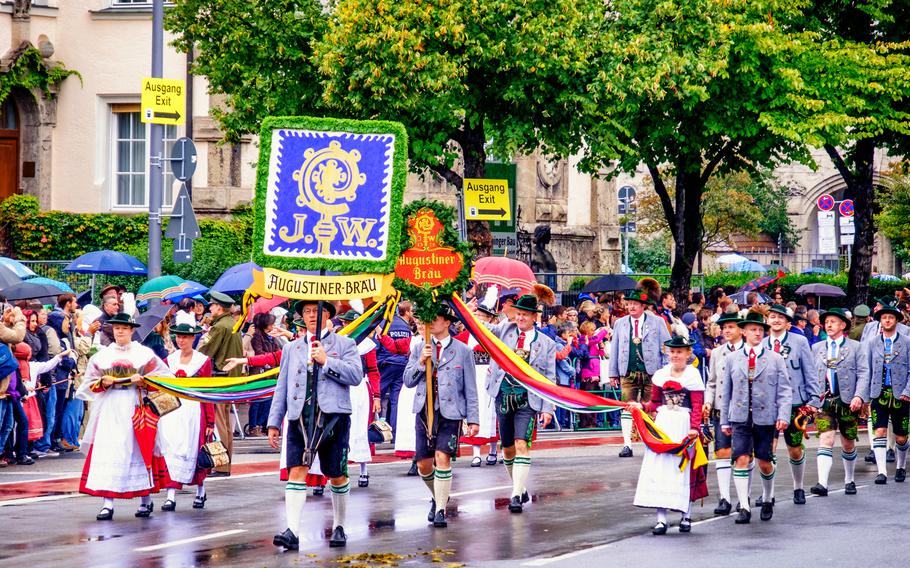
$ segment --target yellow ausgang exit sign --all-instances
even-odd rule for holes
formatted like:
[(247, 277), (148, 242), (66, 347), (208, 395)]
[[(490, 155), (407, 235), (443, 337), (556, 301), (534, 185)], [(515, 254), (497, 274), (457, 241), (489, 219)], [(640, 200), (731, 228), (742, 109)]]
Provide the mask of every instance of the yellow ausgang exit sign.
[(141, 122), (148, 123), (174, 125), (185, 124), (185, 109), (186, 89), (184, 80), (180, 80), (156, 78), (144, 78), (142, 82), (141, 99)]
[(512, 210), (507, 180), (503, 179), (486, 179), (466, 178), (464, 181), (463, 192), (465, 219), (472, 220), (509, 221), (512, 214)]

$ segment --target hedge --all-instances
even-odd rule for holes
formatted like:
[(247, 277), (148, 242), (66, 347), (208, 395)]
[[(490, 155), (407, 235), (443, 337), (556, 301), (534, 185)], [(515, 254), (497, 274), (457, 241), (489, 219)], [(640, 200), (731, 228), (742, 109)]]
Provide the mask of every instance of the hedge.
[[(41, 211), (37, 199), (27, 195), (15, 195), (0, 203), (0, 226), (4, 231), (10, 256), (22, 260), (70, 260), (88, 252), (106, 249), (121, 251), (135, 256), (144, 262), (148, 261), (148, 215), (92, 214), (80, 214), (58, 211)], [(173, 244), (170, 239), (162, 239), (162, 273), (175, 275), (210, 286), (225, 270), (233, 265), (249, 261), (252, 248), (252, 210), (247, 206), (233, 210), (231, 221), (200, 217), (199, 222), (202, 237), (193, 242), (193, 263), (177, 264), (172, 262)], [(127, 277), (104, 279), (122, 283), (134, 290), (141, 284), (144, 278)]]

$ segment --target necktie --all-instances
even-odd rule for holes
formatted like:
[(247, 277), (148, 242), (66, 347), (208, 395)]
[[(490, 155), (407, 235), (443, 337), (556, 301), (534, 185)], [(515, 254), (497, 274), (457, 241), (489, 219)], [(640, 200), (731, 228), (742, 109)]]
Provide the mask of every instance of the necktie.
[(639, 337), (639, 322), (636, 318), (634, 321), (634, 337), (637, 338)]
[(774, 351), (775, 353), (779, 353), (780, 351), (781, 344), (780, 340), (776, 339), (775, 338), (774, 347)]
[(756, 354), (755, 349), (750, 349), (748, 358), (748, 362), (749, 370), (752, 371), (755, 369), (756, 363)]
[(520, 332), (518, 338), (516, 349), (523, 349), (526, 335), (525, 332)]
[(436, 356), (437, 366), (438, 366), (441, 359), (442, 343), (437, 341), (436, 343), (435, 341), (436, 351)]
[[(838, 394), (837, 381), (836, 373), (835, 369), (828, 367), (827, 376), (831, 393), (834, 395)], [(832, 339), (829, 343), (829, 359), (833, 361), (837, 355), (837, 343)]]
[(884, 338), (885, 358), (885, 362), (884, 367), (885, 371), (884, 376), (884, 386), (889, 387), (891, 386), (891, 365), (892, 343), (892, 338)]

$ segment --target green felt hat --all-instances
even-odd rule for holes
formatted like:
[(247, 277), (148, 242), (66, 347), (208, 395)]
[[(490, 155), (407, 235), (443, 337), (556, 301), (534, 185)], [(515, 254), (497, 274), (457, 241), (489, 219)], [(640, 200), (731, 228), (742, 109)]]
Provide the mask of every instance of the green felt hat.
[(635, 301), (641, 303), (645, 305), (652, 304), (654, 301), (649, 296), (646, 291), (642, 290), (634, 290), (630, 295), (626, 297), (626, 301)]
[(170, 333), (176, 335), (197, 335), (203, 333), (203, 327), (194, 326), (185, 323), (169, 326)]
[(692, 339), (686, 338), (680, 335), (673, 335), (670, 340), (664, 342), (664, 345), (669, 348), (690, 348), (697, 342)]
[(235, 300), (230, 296), (218, 291), (213, 290), (209, 292), (209, 296), (212, 302), (222, 306), (222, 307), (229, 308), (235, 304)]
[(107, 323), (111, 325), (124, 325), (136, 328), (140, 327), (142, 325), (132, 320), (130, 315), (124, 312), (122, 312), (113, 316), (107, 320)]
[(847, 325), (847, 329), (851, 328), (852, 322), (847, 316), (845, 312), (842, 308), (831, 308), (824, 313), (820, 318), (820, 324), (824, 327), (826, 320), (830, 317), (836, 317), (844, 321)]
[(745, 317), (738, 322), (739, 328), (744, 328), (746, 325), (753, 324), (759, 325), (763, 327), (766, 332), (770, 327), (770, 326), (765, 320), (764, 316), (758, 312), (750, 311)]
[(773, 304), (770, 309), (770, 312), (776, 313), (782, 315), (787, 318), (788, 321), (793, 322), (793, 316), (789, 312), (785, 306), (778, 304)]
[(720, 316), (716, 322), (718, 325), (722, 326), (726, 323), (734, 323), (739, 324), (742, 320), (737, 312), (725, 312)]
[(518, 299), (513, 306), (514, 308), (519, 310), (538, 313), (541, 311), (536, 297), (530, 294), (525, 294)]
[(885, 314), (891, 314), (895, 316), (900, 323), (904, 318), (903, 314), (897, 307), (895, 299), (881, 298), (876, 301), (883, 306), (873, 314), (873, 318), (877, 321), (880, 321), (881, 316)]

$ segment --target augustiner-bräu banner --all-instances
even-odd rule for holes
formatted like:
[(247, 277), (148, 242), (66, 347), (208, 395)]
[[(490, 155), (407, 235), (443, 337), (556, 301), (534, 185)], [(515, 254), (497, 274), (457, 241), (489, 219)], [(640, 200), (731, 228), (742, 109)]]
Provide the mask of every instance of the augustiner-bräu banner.
[(333, 300), (343, 300), (377, 298), (384, 297), (394, 292), (392, 285), (394, 274), (364, 274), (332, 276), (297, 274), (269, 268), (253, 271), (253, 284), (246, 292), (265, 297), (278, 296), (294, 299)]

